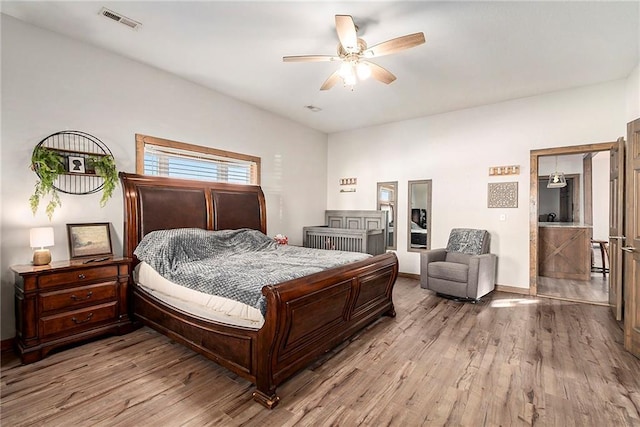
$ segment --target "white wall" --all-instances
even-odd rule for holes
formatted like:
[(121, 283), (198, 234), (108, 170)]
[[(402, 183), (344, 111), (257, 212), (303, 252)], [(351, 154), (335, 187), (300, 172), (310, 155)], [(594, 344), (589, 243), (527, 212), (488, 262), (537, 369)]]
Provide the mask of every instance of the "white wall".
[[(498, 255), (497, 283), (502, 285), (529, 288), (529, 170), (530, 150), (534, 149), (614, 141), (626, 133), (626, 97), (627, 79), (438, 115), (329, 135), (327, 190), (328, 209), (375, 209), (376, 182), (397, 180), (399, 184), (398, 217), (398, 254), (401, 272), (418, 274), (420, 254), (406, 251), (407, 203), (407, 180), (433, 179), (432, 247), (443, 247), (446, 243), (450, 229), (456, 227), (488, 228), (492, 236), (491, 250)], [(506, 182), (517, 181), (519, 189), (518, 208), (487, 209), (487, 183), (492, 182)], [(489, 166), (520, 165), (520, 175), (504, 177), (489, 177)], [(358, 177), (357, 191), (353, 193), (339, 193), (340, 177)], [(499, 220), (502, 214), (506, 215), (506, 221)]]
[(639, 63), (632, 72), (627, 79), (626, 85), (627, 115), (626, 113), (627, 122), (630, 122), (636, 119), (640, 118), (640, 61)]
[[(326, 206), (326, 163), (327, 135), (305, 127), (158, 70), (111, 53), (29, 25), (1, 14), (2, 71), (1, 190), (1, 238), (0, 250), (1, 286), (1, 339), (14, 337), (13, 278), (9, 265), (30, 263), (32, 255), (27, 232), (31, 227), (49, 225), (43, 206), (35, 217), (31, 214), (28, 201), (37, 178), (28, 168), (33, 147), (44, 137), (61, 130), (81, 130), (96, 136), (110, 148), (120, 171), (135, 172), (135, 133), (139, 133), (259, 156), (262, 160), (262, 186), (266, 196), (269, 235), (285, 233), (293, 244), (301, 242), (303, 225), (322, 223)], [(101, 194), (86, 196), (62, 195), (62, 207), (57, 209), (50, 225), (54, 227), (55, 239), (52, 255), (54, 260), (68, 259), (66, 223), (111, 222), (115, 253), (122, 254), (123, 204), (121, 191), (117, 189), (113, 198), (101, 209), (98, 202)]]

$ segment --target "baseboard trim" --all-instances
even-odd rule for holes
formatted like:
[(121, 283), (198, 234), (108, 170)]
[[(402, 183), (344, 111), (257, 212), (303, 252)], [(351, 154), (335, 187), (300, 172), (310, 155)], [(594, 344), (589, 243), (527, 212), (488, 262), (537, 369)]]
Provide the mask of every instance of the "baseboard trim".
[(501, 292), (518, 294), (523, 295), (530, 295), (529, 288), (523, 288), (510, 286), (502, 285), (496, 285), (494, 290)]
[(15, 339), (13, 338), (12, 338), (0, 341), (0, 352), (4, 353), (9, 352), (13, 352), (14, 348)]
[[(530, 295), (528, 288), (524, 288), (504, 285), (495, 285), (495, 291), (517, 294), (522, 295)], [(403, 272), (399, 272), (398, 277), (408, 278), (411, 279), (420, 280), (420, 274), (408, 273)]]

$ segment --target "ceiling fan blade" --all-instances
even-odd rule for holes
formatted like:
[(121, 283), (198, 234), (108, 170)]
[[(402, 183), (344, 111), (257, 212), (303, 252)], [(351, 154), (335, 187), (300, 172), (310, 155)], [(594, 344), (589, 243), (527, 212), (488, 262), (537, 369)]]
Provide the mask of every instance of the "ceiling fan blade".
[(283, 62), (317, 62), (330, 61), (339, 60), (340, 58), (336, 56), (326, 55), (301, 55), (297, 56), (287, 56), (283, 57)]
[(366, 57), (377, 57), (390, 54), (417, 46), (421, 44), (425, 43), (425, 38), (424, 33), (420, 32), (396, 38), (377, 44), (366, 50), (362, 53)]
[(323, 83), (323, 84), (320, 89), (321, 90), (326, 90), (330, 89), (337, 83), (342, 79), (339, 74), (339, 70), (335, 72)]
[(344, 50), (349, 53), (353, 53), (359, 51), (356, 29), (355, 25), (351, 16), (349, 15), (336, 15), (335, 18), (337, 35)]
[(384, 68), (374, 63), (367, 61), (363, 61), (370, 67), (371, 71), (371, 77), (385, 84), (389, 84), (396, 80), (396, 76)]

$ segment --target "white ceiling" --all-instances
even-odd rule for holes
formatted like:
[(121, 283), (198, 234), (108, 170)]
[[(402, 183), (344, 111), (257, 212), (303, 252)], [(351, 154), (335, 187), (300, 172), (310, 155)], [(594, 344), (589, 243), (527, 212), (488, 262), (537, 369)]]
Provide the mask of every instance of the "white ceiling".
[[(113, 1), (25, 2), (1, 1), (1, 12), (37, 26), (52, 30), (140, 61), (316, 129), (329, 133), (450, 111), (627, 77), (640, 61), (640, 1), (459, 2), (411, 1), (374, 2), (280, 1), (190, 1)], [(334, 54), (337, 48), (334, 14), (350, 14), (359, 28), (359, 34), (370, 46), (409, 33), (424, 32), (427, 44), (373, 60), (397, 75), (397, 80), (388, 86), (371, 79), (357, 85), (354, 91), (339, 85), (328, 91), (319, 92), (319, 87), (339, 64), (328, 62), (306, 63), (282, 63), (283, 55)], [(103, 6), (142, 23), (138, 31), (98, 15)], [(307, 104), (320, 107), (323, 111), (313, 113), (306, 108)]]

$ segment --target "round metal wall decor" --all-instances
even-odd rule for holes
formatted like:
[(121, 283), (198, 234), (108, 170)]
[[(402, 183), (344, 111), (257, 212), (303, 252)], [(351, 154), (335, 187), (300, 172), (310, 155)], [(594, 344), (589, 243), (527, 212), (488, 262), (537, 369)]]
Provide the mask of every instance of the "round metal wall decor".
[[(104, 179), (97, 175), (92, 165), (92, 159), (113, 155), (108, 147), (96, 137), (87, 133), (79, 131), (60, 131), (48, 136), (38, 143), (33, 152), (41, 147), (54, 151), (64, 159), (65, 172), (59, 175), (52, 186), (58, 191), (69, 194), (92, 194), (102, 189), (104, 185)], [(34, 165), (34, 171), (41, 178), (37, 165)]]

